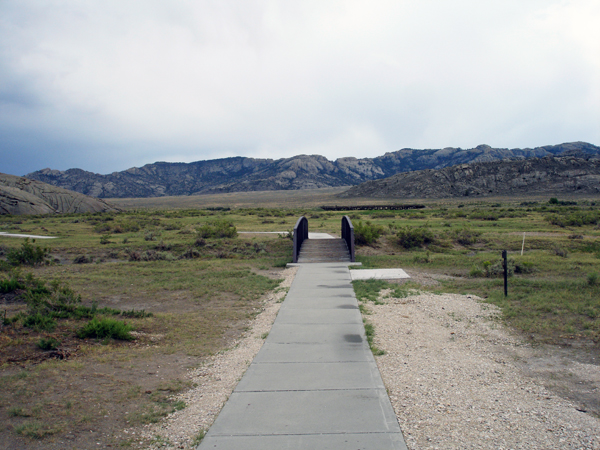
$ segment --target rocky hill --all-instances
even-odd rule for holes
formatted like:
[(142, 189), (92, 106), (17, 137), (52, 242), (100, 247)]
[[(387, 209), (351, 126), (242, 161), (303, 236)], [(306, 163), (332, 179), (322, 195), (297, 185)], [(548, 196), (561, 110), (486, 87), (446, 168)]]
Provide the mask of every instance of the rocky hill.
[(386, 179), (367, 182), (354, 187), (338, 196), (345, 198), (369, 197), (374, 198), (442, 198), (472, 196), (518, 195), (541, 194), (554, 195), (564, 193), (600, 194), (600, 156), (581, 158), (572, 156), (548, 157), (514, 161), (507, 160), (456, 165), (438, 170), (424, 170), (397, 174)]
[(486, 145), (481, 145), (473, 149), (449, 148), (430, 150), (404, 149), (373, 158), (342, 158), (332, 161), (317, 155), (303, 155), (279, 160), (238, 157), (186, 163), (175, 163), (159, 162), (106, 175), (102, 175), (78, 169), (62, 171), (46, 169), (31, 173), (26, 177), (95, 197), (101, 198), (152, 197), (170, 195), (188, 195), (244, 191), (287, 190), (356, 185), (371, 180), (383, 179), (398, 173), (426, 169), (439, 169), (459, 164), (510, 159), (523, 159), (553, 155), (568, 155), (579, 156), (600, 155), (600, 147), (582, 142), (576, 142), (530, 149), (496, 149)]
[(116, 208), (101, 200), (34, 180), (0, 173), (0, 214), (11, 214), (15, 215), (26, 214), (80, 213), (93, 212), (115, 211)]

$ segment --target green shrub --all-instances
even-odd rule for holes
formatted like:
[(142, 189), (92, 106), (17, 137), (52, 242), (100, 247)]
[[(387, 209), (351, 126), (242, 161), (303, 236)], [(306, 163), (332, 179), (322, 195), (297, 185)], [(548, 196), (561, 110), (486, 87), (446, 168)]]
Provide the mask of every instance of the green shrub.
[(594, 272), (587, 274), (587, 284), (590, 286), (597, 286), (599, 283), (600, 285), (600, 277), (598, 273)]
[(497, 212), (487, 211), (475, 211), (469, 215), (468, 218), (472, 220), (477, 220), (496, 221), (499, 219), (499, 215)]
[[(484, 261), (481, 266), (473, 266), (469, 272), (469, 276), (473, 278), (482, 277), (495, 278), (499, 277), (503, 277), (504, 271), (503, 261), (504, 260), (500, 259), (493, 263), (489, 261)], [(517, 266), (513, 258), (508, 258), (507, 263), (507, 273), (509, 277), (514, 275)]]
[(44, 315), (38, 312), (38, 313), (33, 314), (26, 316), (23, 322), (23, 326), (34, 329), (38, 331), (53, 331), (56, 326), (56, 321), (52, 318), (46, 315)]
[(124, 322), (110, 318), (103, 318), (99, 320), (94, 318), (76, 332), (79, 338), (93, 338), (102, 339), (109, 338), (123, 340), (132, 340), (133, 336), (129, 333), (132, 331), (132, 326)]
[(60, 341), (52, 337), (48, 337), (50, 338), (43, 338), (38, 341), (37, 345), (40, 349), (45, 350), (56, 350), (60, 345)]
[(225, 219), (220, 219), (207, 222), (201, 225), (197, 230), (197, 237), (205, 239), (206, 238), (233, 238), (237, 237), (237, 230), (234, 224), (231, 220)]
[(375, 219), (382, 219), (391, 218), (395, 218), (396, 214), (394, 212), (388, 211), (378, 211), (380, 212), (375, 212), (371, 214), (371, 217)]
[(354, 226), (354, 231), (355, 241), (356, 245), (370, 245), (376, 242), (384, 231), (384, 229), (381, 225), (374, 224), (369, 221), (364, 222), (358, 221)]
[(26, 286), (19, 280), (18, 274), (12, 273), (9, 279), (0, 279), (0, 293), (8, 293), (13, 292), (18, 289), (22, 289)]
[(7, 259), (8, 263), (14, 266), (23, 265), (28, 265), (35, 266), (49, 263), (50, 262), (46, 259), (49, 253), (49, 249), (33, 245), (34, 241), (30, 242), (28, 237), (23, 242), (20, 249), (14, 249), (7, 252)]
[(87, 264), (93, 262), (91, 258), (85, 255), (79, 255), (73, 259), (73, 264)]
[(35, 285), (28, 288), (24, 295), (25, 300), (28, 306), (28, 313), (33, 314), (41, 313), (45, 315), (50, 314), (56, 316), (67, 317), (74, 312), (77, 307), (81, 302), (81, 296), (73, 291), (68, 284), (56, 279), (51, 281), (49, 287), (42, 282), (38, 281)]
[(563, 213), (550, 214), (544, 218), (553, 225), (560, 226), (560, 227), (573, 226), (596, 225), (600, 223), (600, 211), (567, 211)]
[(431, 230), (425, 227), (412, 228), (404, 227), (397, 232), (398, 244), (407, 249), (417, 248), (435, 242), (435, 237), (431, 231)]
[(417, 254), (413, 259), (414, 262), (417, 263), (423, 263), (427, 264), (431, 262), (431, 255), (430, 251), (428, 251), (423, 255)]
[(563, 258), (567, 258), (568, 256), (568, 251), (560, 247), (556, 246), (552, 249), (552, 252), (557, 256), (559, 256)]
[(481, 232), (473, 230), (469, 228), (462, 228), (454, 231), (453, 236), (455, 241), (459, 244), (464, 246), (468, 246), (477, 243), (478, 239), (481, 234)]

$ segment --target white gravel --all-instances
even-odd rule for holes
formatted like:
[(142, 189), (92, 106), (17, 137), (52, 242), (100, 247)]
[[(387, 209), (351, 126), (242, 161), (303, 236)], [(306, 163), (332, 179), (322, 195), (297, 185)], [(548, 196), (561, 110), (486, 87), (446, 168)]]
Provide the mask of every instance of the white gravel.
[[(576, 405), (552, 394), (539, 382), (522, 374), (515, 362), (527, 357), (533, 350), (513, 336), (495, 319), (498, 313), (495, 307), (479, 302), (476, 297), (450, 294), (436, 295), (427, 293), (402, 299), (386, 299), (384, 305), (369, 305), (372, 314), (366, 317), (375, 327), (375, 345), (387, 353), (376, 359), (408, 446), (412, 450), (429, 449), (600, 449), (600, 420), (578, 410)], [(576, 369), (598, 372), (598, 366), (586, 365)]]
[[(449, 294), (437, 295), (429, 294), (416, 294), (404, 299), (386, 298), (383, 305), (366, 305), (372, 313), (365, 318), (376, 326), (375, 344), (387, 353), (376, 359), (409, 449), (600, 449), (600, 420), (577, 410), (577, 405), (552, 394), (533, 378), (524, 375), (515, 362), (529, 356), (532, 349), (510, 334), (496, 319), (498, 313), (495, 307), (481, 303), (477, 297)], [(285, 280), (279, 289), (265, 300), (264, 309), (256, 318), (251, 329), (231, 349), (211, 358), (200, 368), (189, 372), (189, 379), (198, 386), (179, 396), (188, 406), (160, 423), (135, 430), (136, 434), (156, 442), (143, 448), (192, 448), (193, 439), (202, 430), (208, 429), (263, 343), (263, 335), (269, 331), (279, 309), (280, 303), (292, 282), (296, 267), (284, 271)], [(579, 364), (574, 370), (597, 374), (598, 366)]]

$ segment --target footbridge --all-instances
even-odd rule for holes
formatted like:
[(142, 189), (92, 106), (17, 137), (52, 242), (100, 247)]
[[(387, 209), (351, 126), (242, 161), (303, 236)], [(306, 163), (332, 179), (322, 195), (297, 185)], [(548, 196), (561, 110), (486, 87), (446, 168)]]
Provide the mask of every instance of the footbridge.
[(341, 221), (341, 238), (335, 238), (327, 235), (324, 237), (321, 236), (309, 237), (308, 224), (308, 219), (302, 215), (298, 220), (293, 230), (293, 263), (316, 263), (339, 262), (355, 262), (354, 228), (350, 219), (348, 216), (344, 216)]
[(403, 435), (368, 343), (353, 286), (349, 266), (354, 259), (354, 240), (352, 223), (348, 217), (342, 219), (342, 238), (316, 239), (314, 233), (308, 234), (308, 220), (301, 216), (294, 229), (294, 262), (300, 262), (296, 275), (265, 341), (199, 446), (197, 450), (282, 450), (326, 449), (335, 450), (361, 449), (366, 450), (407, 450)]

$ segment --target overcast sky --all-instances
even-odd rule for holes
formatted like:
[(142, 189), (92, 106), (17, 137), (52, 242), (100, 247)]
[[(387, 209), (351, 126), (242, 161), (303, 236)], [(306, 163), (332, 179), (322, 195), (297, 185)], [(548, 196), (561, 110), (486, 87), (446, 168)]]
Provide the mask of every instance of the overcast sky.
[(393, 1), (223, 0), (0, 0), (0, 172), (21, 175), (47, 167), (63, 170), (76, 167), (103, 174), (158, 161), (186, 162), (232, 156), (280, 158), (303, 154), (320, 154), (332, 159), (344, 156), (373, 157), (403, 148), (473, 147), (484, 143), (496, 147), (533, 147), (581, 140), (600, 145), (600, 0), (397, 0)]

